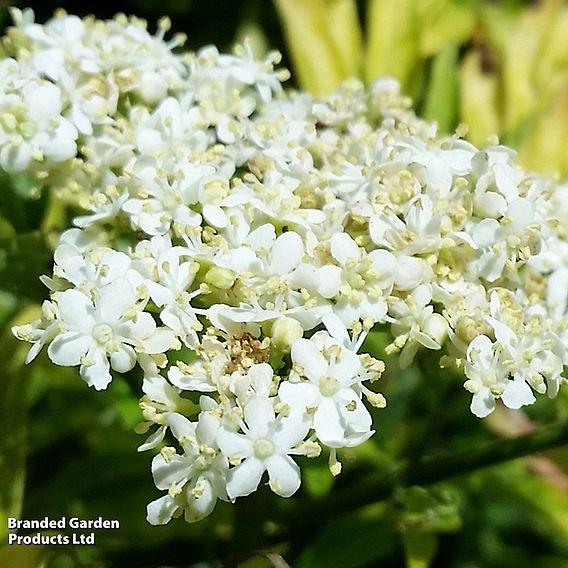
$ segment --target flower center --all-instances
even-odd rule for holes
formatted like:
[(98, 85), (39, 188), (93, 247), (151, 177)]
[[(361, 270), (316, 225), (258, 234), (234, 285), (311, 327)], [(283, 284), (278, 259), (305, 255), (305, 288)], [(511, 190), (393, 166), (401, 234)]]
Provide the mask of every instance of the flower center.
[(92, 334), (95, 340), (101, 345), (105, 345), (112, 340), (113, 336), (113, 331), (110, 325), (103, 323), (96, 325), (93, 329)]
[(337, 379), (333, 377), (322, 377), (319, 383), (319, 389), (322, 396), (327, 397), (331, 397), (335, 395), (339, 389), (340, 385)]
[(271, 456), (274, 452), (274, 446), (271, 441), (264, 438), (261, 438), (254, 443), (254, 450), (255, 456), (259, 459), (265, 459)]

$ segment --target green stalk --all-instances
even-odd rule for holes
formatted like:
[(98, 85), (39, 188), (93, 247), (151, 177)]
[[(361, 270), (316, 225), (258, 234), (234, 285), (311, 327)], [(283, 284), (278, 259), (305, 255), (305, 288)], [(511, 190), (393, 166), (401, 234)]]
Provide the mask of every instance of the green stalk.
[(406, 460), (388, 470), (361, 480), (354, 486), (333, 491), (325, 498), (313, 498), (291, 502), (289, 507), (283, 508), (279, 520), (293, 527), (295, 531), (305, 530), (305, 525), (315, 518), (326, 518), (333, 515), (350, 511), (390, 497), (396, 488), (418, 485), (424, 486), (443, 481), (459, 475), (464, 475), (489, 466), (506, 462), (510, 460), (568, 444), (568, 422), (562, 422), (545, 427), (525, 436), (491, 442), (476, 448), (470, 448), (446, 454), (427, 456), (414, 461)]
[[(3, 370), (3, 392), (0, 403), (0, 543), (4, 543), (7, 537), (7, 517), (19, 518), (22, 508), (25, 477), (25, 462), (27, 451), (27, 435), (26, 422), (28, 410), (27, 394), (29, 378), (29, 374), (24, 366), (24, 358), (28, 347), (20, 345), (10, 332), (10, 324), (1, 330), (0, 358), (6, 363)], [(37, 308), (33, 307), (22, 312), (14, 323), (23, 323), (36, 316)]]

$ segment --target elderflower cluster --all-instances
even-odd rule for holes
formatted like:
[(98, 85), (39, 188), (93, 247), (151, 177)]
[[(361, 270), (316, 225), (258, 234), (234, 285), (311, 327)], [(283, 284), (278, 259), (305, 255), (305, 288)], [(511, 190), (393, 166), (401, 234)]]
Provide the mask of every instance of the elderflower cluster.
[(140, 450), (157, 449), (151, 468), (156, 486), (165, 494), (148, 505), (148, 521), (160, 525), (181, 514), (191, 523), (211, 513), (218, 499), (231, 501), (254, 492), (266, 473), (271, 490), (285, 498), (299, 490), (301, 457), (316, 458), (325, 446), (333, 475), (340, 471), (336, 450), (361, 444), (374, 433), (369, 406), (383, 408), (387, 401), (373, 387), (385, 369), (383, 362), (359, 350), (371, 329), (392, 331), (388, 353), (398, 353), (401, 366), (410, 365), (419, 349), (439, 351), (441, 366), (462, 368), (473, 414), (484, 418), (500, 400), (511, 409), (534, 403), (535, 393), (556, 396), (568, 358), (567, 296), (568, 292), (568, 187), (522, 171), (512, 151), (498, 144), (479, 149), (457, 135), (441, 136), (434, 125), (416, 118), (393, 79), (378, 79), (369, 90), (353, 80), (323, 101), (302, 92), (283, 92), (277, 54), (257, 62), (245, 44), (228, 56), (209, 46), (196, 53), (176, 53), (183, 38), (163, 39), (170, 24), (163, 19), (156, 35), (149, 35), (142, 21), (121, 16), (106, 22), (59, 13), (44, 25), (34, 23), (33, 12), (12, 10), (15, 24), (3, 42), (8, 57), (1, 62), (0, 165), (7, 172), (24, 171), (81, 211), (55, 250), (53, 275), (42, 279), (51, 292), (38, 320), (13, 330), (18, 338), (32, 343), (28, 362), (45, 346), (53, 364), (78, 367), (83, 381), (98, 390), (107, 388), (114, 372), (125, 373), (138, 366), (143, 375), (140, 432), (149, 434)]

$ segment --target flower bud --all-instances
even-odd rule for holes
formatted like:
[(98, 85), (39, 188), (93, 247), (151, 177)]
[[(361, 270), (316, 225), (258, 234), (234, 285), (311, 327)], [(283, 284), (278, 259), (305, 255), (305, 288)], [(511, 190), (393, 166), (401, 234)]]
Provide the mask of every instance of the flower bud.
[(205, 282), (216, 288), (223, 290), (230, 289), (233, 285), (235, 280), (235, 276), (233, 272), (227, 269), (220, 267), (211, 267), (205, 276)]
[(432, 313), (426, 320), (423, 327), (423, 331), (433, 339), (439, 344), (441, 345), (444, 341), (447, 336), (448, 328), (448, 324), (446, 320), (442, 315), (436, 313)]
[(272, 327), (272, 341), (276, 348), (282, 350), (289, 350), (293, 342), (303, 336), (303, 329), (299, 322), (295, 319), (284, 316), (275, 321)]

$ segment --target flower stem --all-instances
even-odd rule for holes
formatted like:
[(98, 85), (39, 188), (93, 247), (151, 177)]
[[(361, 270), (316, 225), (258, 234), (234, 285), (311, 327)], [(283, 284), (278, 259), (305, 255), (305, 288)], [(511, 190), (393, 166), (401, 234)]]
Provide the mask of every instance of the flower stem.
[(388, 471), (362, 479), (354, 486), (333, 491), (324, 498), (299, 500), (282, 510), (281, 519), (297, 530), (303, 530), (303, 523), (314, 518), (325, 518), (333, 514), (344, 513), (389, 497), (396, 488), (417, 485), (428, 485), (527, 455), (568, 444), (568, 421), (544, 427), (530, 434), (511, 439), (499, 440), (476, 447), (445, 454), (426, 456), (417, 460), (403, 460)]

